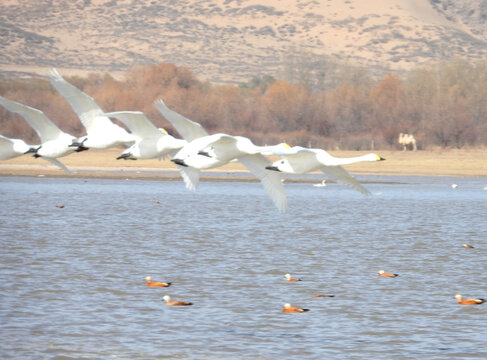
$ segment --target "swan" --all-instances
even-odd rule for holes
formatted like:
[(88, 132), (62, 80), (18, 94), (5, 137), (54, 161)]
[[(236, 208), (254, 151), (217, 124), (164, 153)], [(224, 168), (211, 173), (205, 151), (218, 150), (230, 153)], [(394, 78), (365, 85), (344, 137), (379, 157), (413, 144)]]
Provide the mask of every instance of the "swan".
[(34, 152), (34, 157), (41, 157), (64, 170), (65, 172), (72, 173), (65, 165), (56, 159), (70, 154), (76, 150), (70, 145), (77, 140), (75, 137), (60, 130), (58, 126), (51, 120), (40, 110), (28, 106), (2, 97), (0, 95), (0, 104), (10, 111), (18, 114), (22, 116), (36, 132), (41, 140), (41, 144), (35, 150), (29, 152)]
[(312, 185), (315, 187), (324, 187), (328, 186), (326, 184), (326, 179), (322, 180), (320, 183), (314, 184)]
[(13, 139), (0, 135), (0, 160), (5, 160), (20, 156), (29, 153), (35, 153), (35, 147), (26, 144), (23, 140), (19, 139)]
[(180, 169), (185, 168), (183, 178), (188, 189), (195, 189), (199, 181), (200, 170), (213, 168), (221, 166), (235, 159), (242, 163), (253, 175), (259, 178), (267, 193), (280, 212), (285, 212), (287, 208), (287, 200), (282, 182), (279, 175), (265, 170), (265, 166), (273, 164), (265, 155), (289, 148), (287, 144), (280, 144), (273, 146), (256, 146), (249, 138), (221, 133), (210, 135), (205, 131), (201, 125), (169, 109), (162, 100), (158, 100), (155, 104), (158, 109), (175, 128), (188, 143), (174, 155), (172, 160)]
[(280, 172), (296, 174), (303, 174), (317, 170), (321, 170), (326, 176), (340, 183), (347, 185), (364, 194), (369, 195), (369, 191), (362, 186), (352, 175), (341, 166), (366, 161), (381, 161), (385, 159), (373, 153), (361, 156), (349, 158), (335, 158), (323, 149), (316, 149), (304, 148), (299, 146), (295, 146), (275, 155), (281, 155), (282, 159), (275, 162), (271, 165), (266, 167), (266, 169)]
[(114, 117), (123, 122), (129, 129), (136, 139), (134, 144), (123, 152), (117, 159), (150, 159), (157, 158), (162, 159), (168, 154), (174, 154), (185, 145), (187, 144), (187, 140), (177, 139), (167, 133), (167, 131), (161, 128), (157, 128), (142, 112), (136, 111), (119, 111), (104, 114), (109, 117)]
[(60, 75), (56, 69), (52, 69), (50, 73), (47, 77), (51, 84), (68, 102), (81, 121), (86, 130), (87, 135), (72, 144), (72, 146), (77, 146), (81, 148), (89, 148), (104, 149), (125, 144), (132, 144), (135, 140), (134, 136), (121, 127), (112, 122), (104, 113), (94, 99), (79, 89), (68, 82)]
[(287, 313), (300, 313), (309, 311), (309, 309), (305, 309), (297, 307), (291, 306), (291, 304), (287, 303), (285, 304), (284, 305), (284, 309), (283, 307), (282, 312)]

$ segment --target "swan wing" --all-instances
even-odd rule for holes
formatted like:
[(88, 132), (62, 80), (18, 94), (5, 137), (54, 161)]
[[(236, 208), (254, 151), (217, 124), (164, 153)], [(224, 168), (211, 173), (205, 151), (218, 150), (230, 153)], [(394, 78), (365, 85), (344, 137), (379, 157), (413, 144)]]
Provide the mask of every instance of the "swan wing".
[(156, 107), (162, 114), (172, 125), (179, 133), (183, 138), (189, 142), (200, 137), (207, 136), (208, 134), (204, 128), (199, 124), (168, 108), (162, 100), (158, 100), (154, 103)]
[(247, 155), (239, 157), (238, 160), (255, 176), (260, 179), (261, 182), (264, 187), (266, 192), (280, 212), (285, 212), (288, 207), (286, 194), (280, 176), (278, 172), (270, 171), (266, 170), (265, 167), (272, 164), (271, 160), (260, 154), (256, 154), (254, 155)]
[(104, 131), (116, 127), (122, 129), (122, 128), (115, 124), (107, 117), (103, 115), (104, 111), (99, 106), (93, 98), (65, 80), (57, 71), (56, 69), (52, 69), (48, 77), (49, 80), (52, 85), (68, 102), (79, 118), (86, 129), (88, 134), (95, 132)]
[(200, 174), (200, 170), (192, 167), (185, 167), (177, 165), (178, 169), (182, 177), (184, 182), (187, 189), (190, 190), (195, 191), (199, 184)]
[(76, 173), (68, 169), (65, 165), (55, 158), (42, 157), (42, 159), (43, 159), (62, 169), (64, 171), (70, 174), (73, 174)]
[(42, 111), (22, 104), (2, 97), (0, 95), (0, 103), (8, 110), (16, 113), (22, 116), (36, 132), (39, 136), (43, 144), (48, 141), (57, 139), (63, 133), (54, 122), (47, 117)]
[(123, 122), (128, 128), (138, 141), (144, 138), (156, 137), (165, 135), (145, 116), (145, 114), (139, 111), (122, 111), (118, 112), (113, 112), (103, 114), (109, 117), (114, 117)]
[(321, 171), (329, 178), (337, 182), (348, 186), (360, 192), (365, 195), (370, 195), (370, 192), (365, 188), (346, 170), (342, 166), (336, 165), (338, 166), (326, 166), (321, 168)]

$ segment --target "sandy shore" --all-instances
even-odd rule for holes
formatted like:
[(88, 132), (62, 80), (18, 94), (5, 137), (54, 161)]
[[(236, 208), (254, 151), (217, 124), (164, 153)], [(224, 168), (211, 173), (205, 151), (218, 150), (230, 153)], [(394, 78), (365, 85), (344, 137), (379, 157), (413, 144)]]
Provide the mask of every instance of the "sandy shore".
[[(71, 176), (79, 177), (122, 178), (132, 178), (149, 179), (153, 178), (168, 179), (180, 178), (174, 164), (168, 160), (159, 161), (155, 160), (115, 160), (122, 150), (117, 148), (105, 150), (91, 150), (79, 153), (75, 153), (60, 159), (67, 167), (78, 173), (71, 175), (66, 173), (42, 159), (36, 159), (31, 156), (27, 155), (4, 161), (0, 161), (0, 176), (38, 176), (61, 177)], [(391, 175), (461, 176), (476, 177), (487, 177), (487, 149), (446, 149), (448, 150), (408, 151), (378, 151), (376, 152), (387, 160), (375, 163), (361, 163), (345, 166), (352, 174)], [(247, 171), (240, 163), (231, 163), (220, 168), (204, 171), (201, 179), (241, 180)], [(367, 153), (360, 151), (329, 151), (333, 156), (342, 157), (358, 156)]]

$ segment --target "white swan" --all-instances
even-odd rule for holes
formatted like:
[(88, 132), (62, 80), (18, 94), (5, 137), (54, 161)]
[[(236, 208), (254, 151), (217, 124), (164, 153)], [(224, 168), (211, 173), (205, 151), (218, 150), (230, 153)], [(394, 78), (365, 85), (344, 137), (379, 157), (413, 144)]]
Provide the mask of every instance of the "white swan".
[(157, 128), (142, 112), (134, 111), (123, 111), (119, 112), (106, 113), (105, 115), (109, 117), (114, 117), (123, 122), (129, 129), (137, 141), (132, 146), (124, 151), (117, 159), (150, 159), (157, 158), (161, 159), (170, 154), (174, 154), (185, 145), (187, 144), (187, 140), (177, 139), (170, 135), (163, 129)]
[(349, 186), (366, 195), (371, 193), (366, 189), (341, 166), (365, 161), (380, 161), (385, 159), (375, 154), (369, 154), (361, 156), (349, 158), (337, 158), (332, 156), (324, 150), (320, 149), (310, 149), (296, 146), (279, 153), (283, 158), (266, 167), (266, 169), (280, 172), (296, 174), (302, 174), (318, 170), (320, 170), (329, 178), (338, 182)]
[(256, 146), (248, 138), (223, 134), (207, 135), (206, 131), (198, 124), (169, 109), (160, 99), (155, 105), (167, 119), (188, 142), (174, 157), (172, 161), (181, 167), (192, 169), (186, 172), (187, 179), (183, 175), (187, 188), (194, 189), (198, 184), (200, 170), (219, 167), (237, 158), (255, 177), (259, 178), (267, 193), (280, 212), (284, 212), (287, 208), (287, 200), (282, 182), (279, 175), (265, 170), (272, 162), (263, 155), (277, 151), (281, 151), (285, 148), (289, 148), (288, 144), (281, 144), (274, 146)]
[(77, 140), (74, 136), (68, 134), (60, 130), (57, 125), (53, 122), (40, 110), (7, 99), (0, 96), (0, 104), (10, 111), (21, 115), (37, 133), (41, 141), (41, 145), (34, 150), (34, 157), (41, 157), (67, 172), (71, 173), (57, 158), (71, 154), (76, 150), (70, 145)]
[(36, 148), (27, 144), (21, 139), (13, 139), (0, 135), (0, 160), (5, 160), (13, 158), (29, 153), (34, 153)]
[(326, 184), (326, 179), (324, 179), (319, 183), (313, 184), (314, 187), (324, 187), (328, 186)]
[(94, 99), (79, 89), (68, 82), (58, 73), (56, 69), (52, 69), (48, 76), (48, 80), (67, 101), (78, 116), (83, 125), (86, 129), (87, 135), (81, 138), (72, 145), (87, 148), (104, 149), (124, 144), (132, 144), (135, 140), (134, 136), (121, 127), (112, 122), (108, 117), (104, 115), (104, 111), (100, 108)]

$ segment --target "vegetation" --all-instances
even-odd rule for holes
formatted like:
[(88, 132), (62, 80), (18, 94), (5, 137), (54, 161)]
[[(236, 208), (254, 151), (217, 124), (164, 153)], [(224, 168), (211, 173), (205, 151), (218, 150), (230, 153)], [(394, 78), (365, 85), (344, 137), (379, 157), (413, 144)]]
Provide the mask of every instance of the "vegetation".
[[(267, 144), (285, 141), (291, 144), (332, 149), (346, 149), (355, 150), (400, 148), (397, 142), (399, 133), (413, 133), (418, 142), (418, 148), (480, 146), (487, 145), (487, 62), (469, 63), (459, 59), (448, 62), (432, 64), (418, 68), (402, 76), (390, 73), (378, 80), (371, 79), (364, 70), (332, 64), (328, 67), (320, 66), (318, 71), (310, 65), (308, 72), (302, 65), (300, 71), (293, 71), (290, 62), (282, 80), (270, 76), (256, 77), (239, 86), (214, 84), (198, 80), (189, 69), (165, 63), (152, 66), (138, 66), (127, 71), (124, 81), (119, 81), (108, 75), (90, 75), (86, 78), (70, 77), (66, 79), (92, 96), (105, 111), (136, 110), (144, 112), (157, 126), (165, 128), (174, 135), (179, 136), (153, 105), (154, 100), (163, 99), (169, 107), (202, 124), (210, 133), (225, 132), (251, 137), (256, 144)], [(84, 135), (84, 129), (69, 105), (45, 79), (35, 79), (27, 82), (17, 81), (0, 81), (0, 95), (42, 110), (65, 131), (77, 136)], [(0, 133), (6, 136), (23, 139), (31, 143), (38, 141), (34, 132), (21, 118), (0, 107)], [(286, 80), (286, 74), (293, 74)]]

